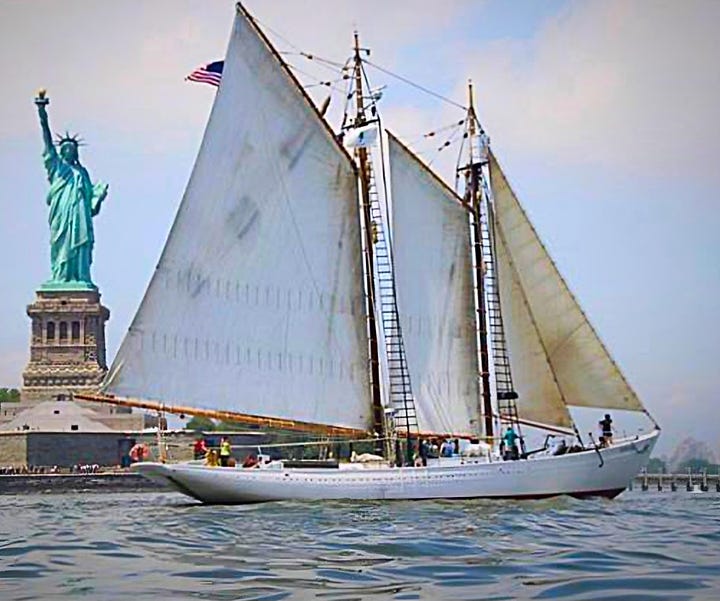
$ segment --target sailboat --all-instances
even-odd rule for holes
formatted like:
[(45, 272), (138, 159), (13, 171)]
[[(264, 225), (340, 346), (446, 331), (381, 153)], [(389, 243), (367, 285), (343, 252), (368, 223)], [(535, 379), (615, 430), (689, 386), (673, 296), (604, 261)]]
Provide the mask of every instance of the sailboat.
[[(250, 468), (209, 466), (201, 462), (136, 464), (137, 471), (205, 503), (242, 503), (281, 500), (364, 499), (537, 498), (559, 495), (615, 497), (647, 462), (661, 430), (625, 379), (564, 282), (513, 191), (478, 122), (470, 96), (467, 118), (469, 158), (461, 170), (465, 190), (459, 194), (424, 164), (398, 137), (382, 129), (363, 92), (362, 54), (356, 37), (353, 75), (357, 113), (342, 137), (333, 131), (251, 15), (238, 4), (222, 78), (194, 169), (153, 277), (100, 392), (76, 398), (189, 414), (223, 417), (263, 427), (303, 432), (319, 441), (371, 441), (375, 452), (368, 461), (336, 462), (325, 468), (273, 459)], [(582, 439), (568, 408), (575, 406), (646, 413), (653, 430), (603, 444)], [(523, 427), (544, 430), (569, 444), (546, 444), (535, 452), (526, 448)], [(451, 451), (437, 457), (423, 449), (431, 441), (445, 441)], [(519, 441), (512, 438), (500, 441), (510, 428)]]

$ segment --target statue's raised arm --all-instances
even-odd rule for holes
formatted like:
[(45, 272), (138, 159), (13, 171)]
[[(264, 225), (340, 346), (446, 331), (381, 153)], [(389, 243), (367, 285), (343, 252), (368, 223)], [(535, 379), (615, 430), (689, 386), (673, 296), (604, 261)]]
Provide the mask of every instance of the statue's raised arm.
[(38, 111), (45, 148), (45, 153), (51, 155), (56, 155), (56, 151), (53, 143), (51, 131), (49, 125), (47, 110), (47, 106), (49, 103), (49, 98), (46, 97), (46, 89), (39, 89), (35, 101)]

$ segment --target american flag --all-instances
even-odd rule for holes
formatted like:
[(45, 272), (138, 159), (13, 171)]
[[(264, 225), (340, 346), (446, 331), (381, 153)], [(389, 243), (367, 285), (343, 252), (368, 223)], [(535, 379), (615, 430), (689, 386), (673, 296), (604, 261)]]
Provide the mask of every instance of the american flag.
[(223, 71), (224, 61), (216, 61), (199, 67), (189, 74), (185, 79), (189, 81), (204, 83), (218, 87), (220, 83)]

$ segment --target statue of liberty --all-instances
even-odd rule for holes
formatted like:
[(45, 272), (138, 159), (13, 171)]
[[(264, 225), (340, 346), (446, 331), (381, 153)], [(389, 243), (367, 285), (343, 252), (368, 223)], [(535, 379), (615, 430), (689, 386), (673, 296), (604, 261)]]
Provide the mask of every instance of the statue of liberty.
[(108, 191), (108, 185), (100, 182), (92, 184), (88, 173), (79, 160), (80, 138), (66, 134), (58, 137), (56, 150), (48, 123), (47, 106), (49, 102), (45, 90), (39, 90), (35, 102), (38, 110), (44, 143), (43, 158), (50, 186), (46, 201), (49, 208), (50, 241), (51, 249), (51, 278), (41, 286), (41, 290), (97, 290), (91, 279), (90, 270), (94, 240), (92, 218), (98, 214)]

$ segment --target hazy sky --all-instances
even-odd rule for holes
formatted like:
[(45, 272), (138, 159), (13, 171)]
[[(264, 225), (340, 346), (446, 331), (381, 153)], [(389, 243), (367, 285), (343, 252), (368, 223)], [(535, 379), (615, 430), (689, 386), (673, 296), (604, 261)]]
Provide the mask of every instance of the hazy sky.
[[(568, 283), (633, 386), (665, 430), (661, 452), (689, 434), (717, 446), (720, 417), (720, 201), (720, 117), (720, 2), (505, 0), (439, 2), (399, 0), (264, 2), (246, 2), (306, 85), (339, 76), (296, 54), (298, 48), (341, 63), (349, 56), (353, 28), (357, 28), (373, 62), (463, 104), (468, 76), (475, 81), (479, 113), (507, 174)], [(0, 97), (0, 190), (3, 292), (0, 298), (0, 385), (19, 386), (28, 354), (29, 322), (24, 309), (49, 273), (46, 185), (40, 156), (42, 145), (32, 96), (40, 85), (49, 89), (51, 128), (79, 132), (88, 143), (80, 156), (94, 178), (110, 182), (110, 193), (95, 224), (97, 238), (93, 275), (112, 314), (107, 331), (109, 358), (114, 356), (156, 263), (197, 152), (215, 89), (182, 81), (196, 65), (223, 57), (234, 12), (233, 1), (30, 2), (0, 2), (0, 69), (4, 75)], [(443, 137), (423, 141), (422, 134), (461, 119), (463, 112), (369, 68), (373, 85), (387, 85), (381, 106), (385, 122), (449, 177), (458, 149), (435, 152)], [(336, 93), (330, 114), (336, 118), (344, 100)], [(327, 90), (317, 86), (307, 89), (320, 100)]]

